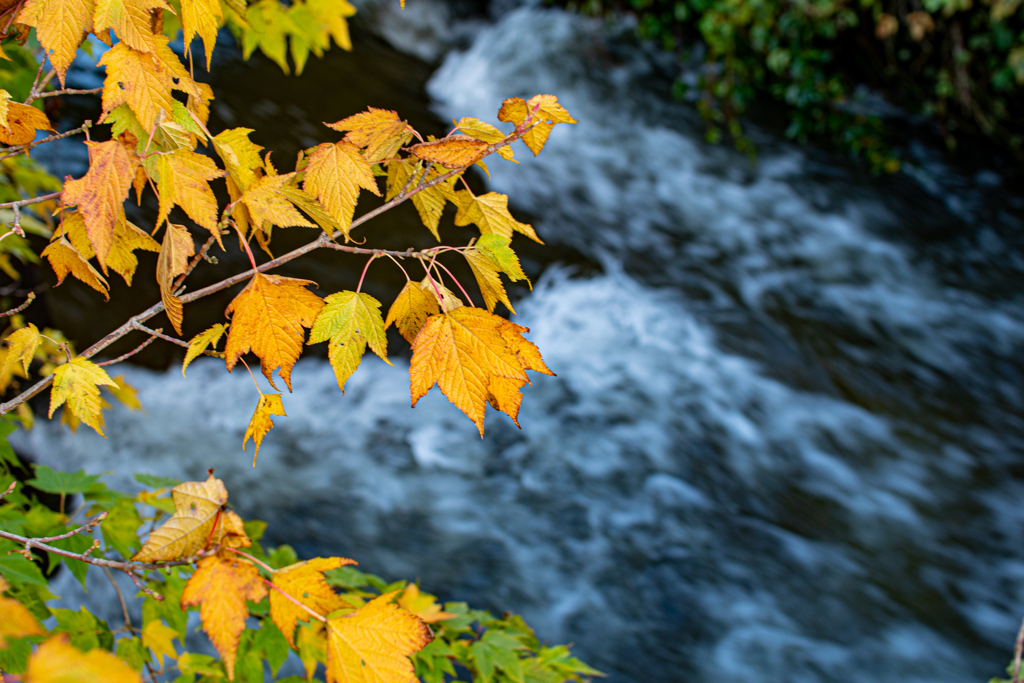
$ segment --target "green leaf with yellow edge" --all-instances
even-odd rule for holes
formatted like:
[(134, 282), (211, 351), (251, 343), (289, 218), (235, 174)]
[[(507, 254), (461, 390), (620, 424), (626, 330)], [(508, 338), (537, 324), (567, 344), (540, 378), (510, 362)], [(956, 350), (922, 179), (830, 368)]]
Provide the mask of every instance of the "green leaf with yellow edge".
[(255, 449), (253, 461), (254, 468), (263, 437), (275, 426), (271, 416), (287, 416), (284, 409), (281, 394), (261, 394), (259, 402), (249, 423), (243, 441), (243, 452), (250, 437), (255, 443)]
[(222, 324), (215, 324), (215, 325), (200, 333), (190, 340), (183, 363), (182, 368), (183, 377), (185, 377), (185, 372), (189, 364), (210, 347), (215, 350), (218, 343), (228, 329), (228, 325)]
[(105, 436), (101, 428), (101, 408), (99, 386), (117, 386), (101, 367), (81, 357), (77, 357), (55, 369), (49, 412), (51, 418), (56, 409), (66, 403), (67, 407), (76, 418), (95, 429), (101, 436)]
[(287, 57), (287, 34), (291, 24), (285, 9), (278, 0), (261, 0), (250, 5), (246, 13), (246, 18), (251, 26), (251, 30), (243, 30), (242, 40), (243, 56), (246, 60), (257, 47), (286, 73), (290, 73)]
[(468, 189), (455, 192), (455, 199), (458, 209), (455, 219), (456, 225), (463, 226), (473, 223), (478, 226), (482, 234), (496, 234), (511, 238), (514, 232), (519, 232), (539, 243), (544, 244), (530, 225), (516, 221), (509, 212), (507, 195), (491, 192), (475, 197)]
[(496, 303), (501, 302), (515, 315), (515, 310), (511, 304), (504, 287), (500, 280), (500, 271), (497, 265), (486, 255), (474, 248), (470, 248), (462, 252), (473, 272), (484, 299), (485, 306), (489, 312), (493, 312)]
[(411, 344), (414, 339), (429, 316), (440, 313), (440, 307), (437, 297), (427, 290), (429, 283), (424, 287), (423, 283), (409, 280), (396, 298), (389, 310), (385, 324), (385, 329), (394, 324), (401, 335)]
[(357, 611), (328, 621), (327, 666), (327, 683), (417, 683), (410, 656), (428, 644), (433, 638), (431, 631), (420, 619), (406, 610), (392, 603), (396, 592), (390, 592), (373, 599)]
[(318, 314), (311, 330), (309, 344), (318, 343), (329, 340), (329, 357), (342, 393), (347, 380), (357, 369), (367, 345), (388, 364), (384, 323), (380, 309), (380, 302), (365, 293), (346, 291), (333, 294), (324, 299), (325, 305)]
[(491, 258), (497, 267), (513, 281), (525, 280), (529, 281), (522, 269), (516, 253), (510, 248), (511, 237), (492, 233), (483, 235), (473, 244), (477, 250)]
[(27, 378), (28, 368), (34, 357), (35, 352), (42, 340), (39, 332), (34, 324), (28, 323), (25, 327), (15, 331), (7, 337), (8, 350), (4, 360), (0, 375), (7, 373), (20, 364)]

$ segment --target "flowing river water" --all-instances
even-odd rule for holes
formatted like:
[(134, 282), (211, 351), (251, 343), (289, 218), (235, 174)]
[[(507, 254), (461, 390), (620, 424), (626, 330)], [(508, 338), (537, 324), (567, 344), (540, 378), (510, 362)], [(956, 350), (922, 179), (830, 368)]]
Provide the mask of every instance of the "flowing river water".
[[(109, 411), (106, 439), (45, 424), (16, 437), (16, 446), (42, 463), (111, 472), (110, 482), (130, 489), (132, 471), (194, 479), (215, 466), (241, 515), (268, 520), (271, 542), (290, 542), (304, 556), (343, 554), (388, 577), (420, 577), (425, 590), (492, 609), (521, 612), (543, 640), (576, 643), (576, 653), (620, 683), (687, 681), (979, 681), (1002, 672), (1024, 609), (1021, 352), (1024, 341), (1024, 204), (995, 172), (948, 169), (927, 146), (907, 145), (914, 162), (907, 174), (877, 179), (831, 155), (800, 149), (755, 130), (761, 156), (756, 166), (726, 147), (706, 146), (694, 110), (667, 97), (671, 72), (661, 58), (603, 25), (555, 10), (508, 6), (488, 15), (411, 0), (409, 14), (367, 7), (354, 54), (331, 53), (295, 81), (264, 60), (222, 62), (214, 125), (248, 125), (284, 168), (297, 149), (332, 137), (318, 122), (338, 120), (367, 104), (397, 109), (425, 132), (444, 133), (444, 121), (467, 114), (491, 121), (505, 96), (555, 93), (581, 123), (557, 128), (540, 158), (517, 149), (520, 167), (494, 160), (487, 187), (510, 195), (514, 213), (532, 221), (550, 248), (522, 248), (535, 288), (519, 292), (518, 316), (559, 377), (539, 377), (525, 390), (520, 432), (502, 415), (489, 416), (482, 441), (471, 423), (436, 392), (410, 411), (406, 355), (391, 368), (368, 356), (342, 396), (325, 360), (300, 360), (283, 418), (266, 439), (255, 470), (239, 444), (256, 399), (249, 375), (200, 359), (188, 372), (124, 368), (147, 412)], [(99, 336), (131, 310), (102, 311), (92, 295), (68, 288), (50, 300), (55, 321), (83, 338)], [(364, 262), (328, 254), (288, 271), (316, 279), (324, 293), (352, 287)], [(401, 246), (430, 244), (409, 211), (362, 233)], [(374, 292), (388, 302), (401, 276), (376, 263)], [(98, 576), (87, 602), (98, 612), (118, 614)], [(197, 330), (220, 315), (226, 298), (190, 316)], [(70, 579), (61, 586), (66, 600), (80, 599)], [(464, 240), (448, 219), (442, 238)]]

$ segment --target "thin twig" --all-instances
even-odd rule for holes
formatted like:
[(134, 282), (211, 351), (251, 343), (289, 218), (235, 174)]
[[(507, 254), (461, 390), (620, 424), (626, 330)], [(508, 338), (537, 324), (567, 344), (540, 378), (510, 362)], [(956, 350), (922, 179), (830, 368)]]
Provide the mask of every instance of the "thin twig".
[(189, 344), (185, 341), (162, 334), (162, 328), (160, 328), (153, 330), (139, 323), (135, 323), (133, 328), (148, 334), (155, 338), (159, 338), (183, 347), (188, 348)]
[(228, 551), (244, 557), (261, 567), (268, 572), (272, 574), (276, 573), (276, 570), (248, 553), (247, 553), (236, 548), (226, 548)]
[(36, 297), (34, 292), (29, 292), (27, 299), (20, 305), (7, 311), (0, 312), (0, 318), (7, 317), (20, 313), (33, 303)]
[(44, 138), (20, 145), (5, 148), (5, 153), (0, 158), (0, 160), (19, 155), (27, 150), (31, 149), (43, 144), (68, 137), (73, 135), (87, 131), (94, 123), (90, 120), (86, 120), (82, 125), (77, 128), (59, 134), (55, 134)]
[[(134, 349), (114, 359), (96, 363), (99, 366), (107, 366), (119, 363), (138, 353), (156, 340), (157, 336), (151, 336)], [(162, 328), (158, 328), (155, 332), (160, 333), (162, 332)]]
[(172, 292), (178, 292), (184, 281), (191, 273), (195, 269), (199, 262), (207, 258), (208, 253), (213, 244), (217, 242), (217, 236), (211, 234), (199, 251), (191, 260), (187, 266), (185, 271), (175, 280), (170, 288)]
[(99, 94), (103, 92), (103, 87), (98, 88), (88, 89), (73, 89), (69, 88), (38, 94), (35, 99), (41, 99), (63, 95), (84, 95)]
[(27, 199), (23, 199), (0, 204), (0, 209), (14, 208), (39, 203), (60, 197), (63, 191), (58, 191), (56, 192)]
[(134, 634), (136, 631), (132, 625), (128, 609), (121, 591), (113, 575), (107, 567), (102, 567), (110, 582), (114, 588), (118, 597), (122, 609), (125, 625), (130, 633)]

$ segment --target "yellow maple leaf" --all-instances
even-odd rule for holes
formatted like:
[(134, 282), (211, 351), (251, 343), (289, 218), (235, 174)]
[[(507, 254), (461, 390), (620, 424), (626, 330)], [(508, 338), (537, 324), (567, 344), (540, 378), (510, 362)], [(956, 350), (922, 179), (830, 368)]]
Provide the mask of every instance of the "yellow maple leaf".
[(471, 247), (461, 252), (468, 262), (481, 290), (487, 310), (493, 313), (496, 303), (500, 301), (515, 315), (515, 311), (510, 302), (499, 275), (501, 271), (497, 265), (486, 255)]
[(174, 487), (170, 493), (176, 510), (169, 520), (151, 533), (140, 551), (132, 557), (132, 561), (149, 562), (170, 561), (195, 555), (202, 549), (219, 544), (229, 532), (237, 533), (227, 521), (230, 511), (223, 511), (228, 495), (222, 481), (210, 475), (205, 482), (185, 482)]
[(518, 421), (518, 416), (522, 400), (520, 390), (527, 382), (523, 380), (517, 380), (500, 377), (491, 377), (488, 383), (488, 394), (487, 399), (492, 408), (508, 415), (517, 427), (521, 427)]
[(153, 652), (161, 668), (163, 667), (163, 657), (166, 656), (172, 659), (177, 659), (177, 653), (172, 641), (180, 636), (176, 630), (166, 625), (159, 619), (153, 619), (143, 627), (141, 635), (143, 646)]
[(123, 212), (115, 226), (111, 248), (107, 258), (107, 266), (122, 276), (128, 286), (131, 286), (134, 273), (138, 265), (138, 259), (133, 252), (138, 249), (154, 252), (160, 252), (161, 245), (147, 233), (125, 219)]
[(23, 368), (27, 378), (29, 366), (33, 359), (35, 352), (42, 340), (40, 333), (34, 324), (28, 323), (25, 327), (15, 331), (8, 336), (6, 340), (9, 347), (0, 370), (0, 376), (6, 375), (20, 364)]
[[(318, 224), (330, 237), (337, 232), (342, 231), (342, 227), (323, 207), (315, 198), (310, 196), (306, 191), (292, 184), (284, 184), (279, 191), (293, 204), (304, 212)], [(233, 217), (237, 216), (238, 208), (237, 206)]]
[(55, 369), (49, 412), (51, 418), (55, 410), (66, 402), (68, 410), (80, 421), (92, 427), (102, 436), (101, 405), (99, 385), (117, 386), (103, 368), (81, 357), (76, 357)]
[(247, 137), (254, 130), (245, 128), (235, 128), (223, 131), (213, 138), (214, 147), (240, 192), (244, 192), (256, 179), (255, 169), (263, 169), (263, 162), (259, 153), (262, 147), (251, 142)]
[(410, 147), (409, 151), (419, 158), (423, 160), (440, 164), (448, 169), (455, 169), (471, 165), (479, 159), (488, 146), (486, 142), (469, 136), (454, 134), (442, 139), (418, 144)]
[(455, 192), (455, 201), (459, 208), (455, 218), (456, 225), (463, 226), (473, 223), (479, 227), (482, 234), (496, 234), (511, 238), (514, 232), (519, 232), (536, 241), (543, 244), (531, 225), (516, 221), (511, 215), (507, 207), (508, 201), (507, 195), (491, 192), (475, 197), (468, 189)]
[(239, 640), (248, 616), (247, 599), (258, 603), (266, 596), (267, 590), (254, 564), (231, 553), (222, 552), (200, 560), (195, 571), (188, 581), (182, 594), (181, 607), (200, 605), (200, 615), (204, 630), (223, 659), (229, 680), (234, 680), (234, 667)]
[(529, 328), (524, 327), (510, 321), (504, 320), (498, 327), (499, 332), (512, 352), (516, 354), (517, 358), (524, 369), (540, 372), (552, 376), (556, 376), (546, 365), (536, 345), (525, 339), (522, 335), (529, 332)]
[[(5, 647), (5, 637), (18, 637), (34, 635), (44, 635), (46, 632), (27, 608), (15, 599), (0, 595), (0, 613), (3, 617), (0, 621), (0, 650)], [(0, 575), (0, 594), (9, 590), (9, 585)]]
[(119, 40), (138, 51), (151, 52), (155, 47), (151, 16), (154, 9), (171, 10), (170, 6), (161, 0), (96, 0), (93, 21), (93, 31), (97, 33), (110, 29), (116, 33)]
[[(455, 123), (455, 127), (467, 135), (484, 141), (490, 145), (500, 142), (506, 138), (505, 134), (491, 124), (482, 121), (474, 117), (464, 117)], [(497, 153), (505, 159), (515, 162), (513, 151), (509, 145), (505, 145), (497, 149)]]
[(37, 38), (47, 52), (51, 63), (63, 87), (65, 83), (65, 74), (75, 57), (78, 47), (84, 38), (85, 33), (93, 29), (94, 0), (28, 0), (17, 17), (17, 22), (35, 27)]
[(181, 21), (184, 38), (184, 44), (188, 51), (194, 37), (197, 33), (202, 37), (206, 56), (207, 68), (209, 72), (218, 29), (224, 18), (219, 0), (181, 0)]
[(157, 156), (154, 166), (159, 196), (159, 211), (156, 223), (161, 225), (175, 203), (181, 207), (191, 219), (217, 236), (219, 243), (220, 235), (217, 227), (218, 205), (208, 181), (225, 176), (225, 172), (218, 168), (211, 158), (194, 152), (189, 149), (178, 149), (173, 152)]
[(326, 665), (327, 657), (327, 634), (325, 624), (319, 621), (313, 621), (299, 628), (296, 638), (296, 646), (306, 674), (307, 680), (313, 681), (318, 662)]
[(417, 584), (411, 583), (400, 594), (397, 603), (424, 622), (429, 624), (453, 618), (457, 615), (443, 611), (442, 606), (436, 602), (436, 596), (421, 593)]
[(347, 51), (352, 51), (352, 45), (346, 18), (356, 14), (356, 8), (346, 0), (307, 0), (306, 5), (322, 26), (324, 26), (339, 47)]
[(244, 452), (248, 441), (251, 437), (255, 445), (255, 449), (253, 461), (254, 468), (263, 437), (275, 426), (271, 416), (287, 416), (283, 406), (281, 394), (262, 394), (248, 426), (243, 441), (243, 450)]
[(186, 271), (190, 257), (194, 255), (194, 242), (190, 232), (185, 227), (168, 222), (163, 241), (160, 248), (156, 271), (162, 299), (166, 313), (176, 332), (180, 335), (183, 318), (183, 309), (180, 299), (172, 292), (174, 279)]
[(385, 329), (394, 324), (399, 332), (408, 342), (412, 342), (429, 317), (440, 312), (439, 303), (435, 295), (425, 290), (422, 284), (408, 280), (390, 308), (385, 323)]
[(410, 368), (412, 406), (436, 383), (446, 397), (468, 416), (478, 427), (482, 437), (485, 409), (490, 392), (488, 387), (490, 378), (495, 376), (524, 381), (528, 380), (521, 363), (499, 331), (499, 326), (506, 320), (484, 310), (470, 307), (460, 307), (452, 311), (429, 317), (412, 344), (413, 353)]
[(265, 221), (281, 227), (316, 227), (316, 225), (303, 217), (293, 206), (286, 196), (281, 192), (281, 188), (295, 176), (295, 172), (286, 174), (265, 176), (251, 184), (241, 197), (242, 202), (248, 210), (255, 228), (261, 228)]
[[(161, 118), (173, 119), (173, 98), (170, 91), (176, 87), (173, 75), (156, 56), (154, 52), (142, 52), (134, 49), (122, 42), (105, 52), (97, 64), (106, 67), (107, 72), (102, 99), (104, 114), (123, 104), (127, 104), (135, 115), (138, 121), (147, 133), (151, 132)], [(165, 40), (162, 36), (155, 36), (154, 41), (158, 45)]]
[(138, 390), (127, 382), (123, 374), (113, 378), (114, 386), (108, 387), (108, 391), (122, 404), (132, 411), (142, 410), (141, 402), (138, 399)]
[(195, 83), (196, 87), (199, 92), (198, 95), (189, 94), (186, 104), (187, 110), (193, 113), (203, 125), (207, 125), (209, 117), (209, 106), (214, 98), (213, 90), (208, 84), (202, 83)]
[(324, 123), (330, 128), (347, 133), (344, 139), (364, 150), (365, 157), (371, 164), (393, 155), (412, 138), (412, 133), (406, 121), (400, 119), (395, 111), (369, 107), (367, 111), (356, 114), (334, 123)]
[(431, 631), (418, 617), (391, 602), (397, 592), (391, 592), (374, 599), (356, 612), (329, 620), (327, 627), (328, 636), (327, 659), (327, 683), (417, 683), (410, 656), (427, 645), (433, 638)]
[(324, 299), (324, 306), (319, 313), (310, 332), (309, 345), (329, 340), (329, 359), (333, 368), (340, 388), (343, 393), (345, 383), (358, 367), (367, 344), (380, 357), (391, 366), (386, 353), (386, 337), (383, 319), (380, 310), (381, 303), (367, 294), (347, 291), (333, 294)]
[(381, 194), (368, 161), (359, 151), (359, 147), (349, 142), (341, 141), (335, 144), (327, 143), (319, 145), (310, 156), (305, 172), (304, 189), (307, 193), (318, 198), (321, 204), (341, 227), (342, 232), (347, 235), (361, 187), (379, 196)]
[(215, 324), (215, 325), (200, 333), (191, 339), (184, 359), (182, 367), (183, 377), (185, 377), (185, 371), (190, 363), (207, 349), (211, 345), (215, 350), (219, 341), (229, 327), (223, 324)]
[(10, 146), (23, 145), (32, 142), (35, 138), (37, 130), (55, 131), (45, 113), (39, 109), (15, 102), (8, 103), (5, 98), (6, 110), (5, 122), (0, 127), (0, 143)]
[(47, 258), (56, 274), (58, 279), (57, 285), (61, 284), (69, 273), (79, 280), (103, 294), (105, 298), (109, 299), (107, 282), (68, 241), (62, 238), (58, 238), (50, 243), (41, 254)]
[[(458, 178), (457, 175), (420, 191), (412, 196), (412, 201), (423, 223), (440, 243), (438, 226), (447, 201), (454, 199), (454, 185)], [(424, 169), (414, 169), (407, 161), (399, 160), (388, 163), (387, 194), (386, 199), (390, 200), (404, 189), (411, 190), (418, 186), (424, 179)], [(426, 173), (426, 182), (430, 182), (443, 174), (434, 168), (430, 168)]]
[(0, 128), (8, 129), (7, 132), (9, 135), (10, 131), (8, 125), (8, 116), (9, 106), (11, 99), (10, 93), (4, 89), (0, 89)]
[(100, 143), (87, 141), (90, 162), (88, 171), (81, 179), (65, 181), (60, 203), (66, 207), (77, 206), (98, 262), (105, 267), (113, 239), (114, 228), (123, 213), (123, 205), (129, 194), (139, 163), (138, 156), (117, 139)]
[(67, 635), (61, 634), (49, 639), (39, 646), (30, 656), (25, 677), (26, 683), (117, 683), (142, 683), (141, 675), (111, 653), (101, 648), (95, 648), (84, 654), (70, 643)]
[[(316, 558), (288, 566), (276, 571), (273, 576), (273, 583), (281, 591), (320, 615), (325, 616), (335, 610), (350, 606), (327, 583), (323, 572), (338, 568), (342, 566), (357, 564), (353, 559), (333, 557), (331, 558)], [(292, 646), (296, 647), (294, 636), (297, 622), (310, 620), (311, 616), (277, 591), (270, 591), (270, 612), (274, 623)]]
[(545, 144), (554, 125), (558, 123), (575, 124), (576, 120), (569, 114), (553, 95), (539, 94), (527, 101), (520, 98), (511, 98), (504, 101), (498, 113), (499, 120), (514, 123), (519, 129), (524, 123), (528, 115), (531, 117), (531, 128), (524, 133), (523, 140), (536, 157)]
[(280, 368), (280, 375), (290, 390), (291, 369), (301, 353), (304, 340), (304, 329), (312, 325), (324, 302), (304, 287), (316, 284), (311, 281), (257, 273), (249, 283), (228, 306), (226, 312), (232, 319), (225, 350), (227, 370), (231, 371), (241, 356), (250, 350), (260, 358), (263, 372), (273, 386), (272, 376), (275, 369)]

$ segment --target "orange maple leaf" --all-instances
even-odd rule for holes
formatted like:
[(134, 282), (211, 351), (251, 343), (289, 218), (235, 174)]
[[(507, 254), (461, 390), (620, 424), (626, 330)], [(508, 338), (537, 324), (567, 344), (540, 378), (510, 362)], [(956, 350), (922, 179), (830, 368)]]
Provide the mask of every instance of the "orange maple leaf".
[[(288, 566), (275, 571), (272, 582), (282, 591), (318, 614), (325, 616), (335, 610), (350, 606), (343, 598), (333, 591), (326, 581), (323, 572), (347, 565), (357, 564), (353, 559), (333, 557), (331, 558), (316, 558)], [(312, 616), (300, 608), (278, 591), (270, 591), (270, 606), (271, 616), (275, 624), (292, 646), (296, 647), (294, 636), (297, 621), (308, 621)]]
[(501, 377), (513, 380), (528, 381), (522, 364), (499, 330), (500, 325), (508, 321), (484, 310), (465, 306), (452, 311), (429, 317), (412, 344), (413, 354), (410, 367), (412, 406), (436, 383), (447, 398), (468, 416), (477, 425), (482, 437), (485, 409), (490, 392), (489, 383), (492, 377)]
[(45, 113), (37, 108), (10, 101), (8, 108), (5, 122), (0, 127), (0, 143), (10, 146), (28, 144), (34, 140), (37, 130), (46, 130), (53, 133), (54, 129)]
[(251, 351), (261, 359), (262, 371), (273, 386), (273, 370), (280, 368), (280, 375), (290, 390), (291, 369), (301, 354), (305, 335), (303, 328), (310, 328), (324, 303), (319, 297), (304, 288), (309, 285), (316, 285), (313, 281), (256, 273), (250, 282), (229, 305), (226, 312), (232, 319), (225, 350), (227, 370), (231, 371), (243, 354)]
[(357, 611), (328, 621), (327, 683), (417, 683), (410, 656), (424, 647), (434, 638), (430, 630), (418, 617), (392, 603), (397, 591), (377, 597)]
[(254, 564), (228, 552), (221, 552), (216, 555), (199, 560), (195, 571), (188, 581), (182, 594), (181, 607), (200, 606), (200, 615), (204, 630), (223, 659), (229, 680), (234, 680), (234, 666), (240, 635), (245, 629), (245, 621), (248, 616), (247, 599), (258, 603), (267, 595), (267, 589)]
[(58, 279), (57, 284), (61, 284), (69, 273), (77, 279), (103, 294), (105, 299), (109, 300), (108, 285), (106, 281), (71, 244), (58, 233), (55, 238), (41, 253), (50, 263)]
[(182, 303), (172, 290), (175, 278), (186, 272), (190, 257), (194, 255), (194, 243), (190, 232), (185, 227), (168, 222), (163, 241), (160, 248), (157, 264), (156, 275), (166, 313), (176, 332), (182, 335), (183, 310)]
[(83, 220), (88, 237), (99, 263), (104, 267), (112, 244), (115, 226), (123, 213), (123, 205), (128, 196), (140, 162), (138, 156), (117, 139), (100, 143), (87, 141), (90, 162), (88, 172), (79, 180), (66, 179), (61, 197), (61, 205), (69, 207), (77, 205)]
[(400, 119), (397, 113), (393, 111), (369, 107), (368, 111), (359, 113), (334, 123), (325, 123), (329, 128), (347, 133), (345, 139), (356, 146), (364, 149), (365, 158), (372, 163), (391, 156), (412, 137), (412, 133), (405, 121)]
[(418, 144), (408, 148), (414, 155), (427, 161), (438, 163), (447, 168), (453, 169), (471, 165), (479, 159), (488, 146), (485, 141), (464, 135), (454, 134), (442, 139)]

